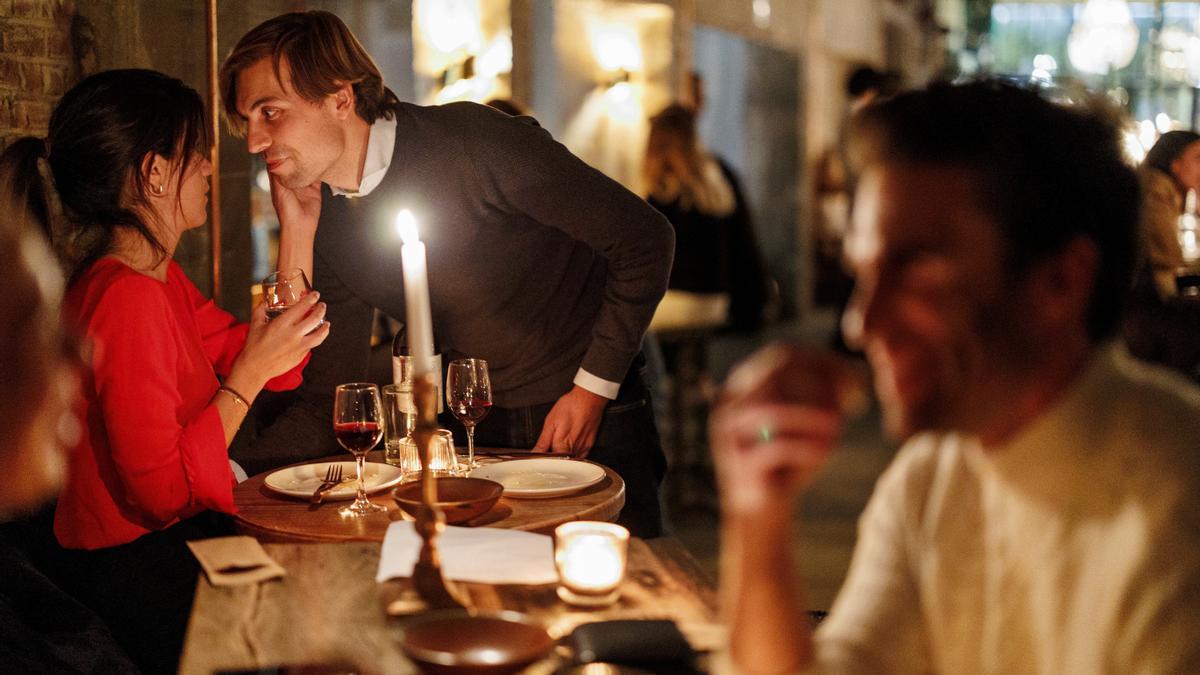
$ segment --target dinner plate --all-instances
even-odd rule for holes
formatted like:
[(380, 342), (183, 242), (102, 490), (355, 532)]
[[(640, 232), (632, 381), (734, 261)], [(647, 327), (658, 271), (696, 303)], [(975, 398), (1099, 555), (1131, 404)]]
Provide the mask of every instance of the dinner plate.
[(503, 497), (532, 498), (545, 498), (569, 494), (582, 490), (603, 480), (606, 473), (601, 466), (590, 462), (560, 458), (529, 458), (503, 461), (479, 466), (468, 475), (474, 477), (483, 478), (500, 483), (504, 488)]
[[(333, 463), (341, 466), (343, 479), (341, 483), (324, 494), (324, 500), (354, 499), (356, 492), (356, 470), (354, 461), (333, 462), (324, 462), (301, 465), (281, 469), (270, 474), (265, 479), (265, 486), (278, 493), (294, 497), (309, 498), (322, 483), (328, 467)], [(364, 468), (364, 484), (367, 493), (375, 493), (396, 485), (401, 481), (402, 472), (398, 467), (376, 462), (366, 462)]]

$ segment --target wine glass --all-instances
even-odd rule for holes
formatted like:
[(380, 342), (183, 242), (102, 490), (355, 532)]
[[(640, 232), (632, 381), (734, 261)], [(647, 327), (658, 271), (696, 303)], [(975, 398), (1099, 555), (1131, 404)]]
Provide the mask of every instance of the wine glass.
[(335, 391), (334, 412), (334, 433), (339, 443), (355, 456), (357, 473), (357, 494), (353, 503), (338, 510), (342, 516), (363, 516), (377, 512), (386, 511), (385, 507), (372, 503), (366, 498), (364, 482), (364, 466), (366, 453), (379, 442), (383, 431), (382, 410), (379, 391), (375, 384), (365, 383), (350, 383), (337, 386)]
[(266, 303), (266, 311), (268, 320), (274, 319), (308, 294), (311, 290), (310, 284), (303, 270), (299, 268), (290, 268), (271, 273), (262, 281), (263, 296)]
[(477, 465), (474, 459), (474, 428), (488, 413), (492, 404), (492, 395), (487, 361), (480, 359), (460, 359), (450, 362), (447, 374), (446, 399), (452, 413), (465, 427), (468, 435), (468, 453), (467, 470), (475, 469)]

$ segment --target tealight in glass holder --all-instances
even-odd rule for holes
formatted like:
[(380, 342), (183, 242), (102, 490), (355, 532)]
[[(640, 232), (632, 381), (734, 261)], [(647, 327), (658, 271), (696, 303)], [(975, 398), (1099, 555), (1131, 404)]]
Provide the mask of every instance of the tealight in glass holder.
[[(430, 468), (436, 476), (459, 476), (462, 472), (462, 467), (458, 461), (451, 431), (444, 429), (438, 429), (430, 440)], [(420, 479), (421, 464), (415, 439), (410, 435), (398, 441), (398, 460), (396, 464), (402, 471), (402, 482), (410, 482)]]
[(589, 521), (575, 521), (558, 526), (555, 530), (555, 561), (560, 580), (558, 596), (571, 605), (590, 607), (609, 605), (618, 599), (626, 568), (629, 532), (625, 527), (609, 523)]

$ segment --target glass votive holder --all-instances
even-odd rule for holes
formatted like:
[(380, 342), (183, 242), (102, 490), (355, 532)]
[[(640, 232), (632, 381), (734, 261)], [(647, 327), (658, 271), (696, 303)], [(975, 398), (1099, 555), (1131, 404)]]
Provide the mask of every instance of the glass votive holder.
[[(452, 433), (445, 429), (438, 429), (431, 438), (430, 449), (430, 468), (436, 476), (458, 476), (462, 469), (457, 459)], [(398, 446), (399, 461), (397, 465), (402, 471), (402, 483), (420, 479), (421, 463), (415, 438), (411, 435), (400, 439)]]
[(587, 607), (596, 607), (611, 604), (618, 599), (625, 574), (629, 536), (629, 531), (624, 527), (610, 523), (590, 521), (575, 521), (558, 526), (555, 530), (555, 561), (560, 581), (557, 592), (560, 598), (569, 604)]

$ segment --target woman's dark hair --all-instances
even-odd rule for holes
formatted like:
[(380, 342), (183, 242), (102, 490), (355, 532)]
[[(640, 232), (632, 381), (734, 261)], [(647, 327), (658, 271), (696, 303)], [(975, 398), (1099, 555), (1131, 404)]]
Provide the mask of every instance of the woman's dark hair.
[(1200, 134), (1189, 131), (1177, 130), (1164, 133), (1148, 152), (1143, 161), (1143, 165), (1157, 169), (1170, 176), (1175, 177), (1171, 166), (1187, 147), (1200, 139)]
[[(28, 137), (15, 141), (0, 157), (0, 182), (41, 226), (73, 277), (110, 250), (114, 229), (124, 227), (134, 229), (164, 258), (169, 253), (133, 207), (147, 202), (149, 189), (142, 168), (147, 156), (157, 154), (168, 160), (180, 159), (176, 182), (180, 184), (187, 173), (194, 149), (203, 151), (207, 144), (203, 103), (198, 93), (177, 79), (152, 70), (130, 69), (101, 72), (84, 79), (65, 94), (52, 113), (46, 140)], [(41, 158), (46, 158), (53, 185), (38, 165)], [(55, 223), (61, 203), (61, 223)]]

